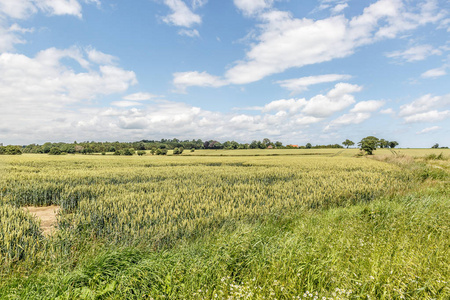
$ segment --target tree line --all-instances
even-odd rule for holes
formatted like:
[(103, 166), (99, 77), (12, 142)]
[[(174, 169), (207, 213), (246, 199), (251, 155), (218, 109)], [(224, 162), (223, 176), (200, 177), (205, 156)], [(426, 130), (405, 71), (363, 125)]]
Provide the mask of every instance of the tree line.
[[(241, 143), (234, 141), (227, 141), (222, 143), (215, 140), (202, 141), (201, 139), (185, 140), (174, 139), (148, 140), (144, 140), (133, 142), (99, 142), (91, 141), (67, 143), (60, 142), (56, 143), (47, 142), (41, 145), (37, 144), (31, 144), (24, 146), (0, 146), (0, 154), (9, 155), (16, 155), (24, 153), (43, 153), (52, 155), (69, 154), (89, 154), (98, 153), (105, 154), (108, 152), (117, 155), (145, 155), (147, 150), (153, 155), (166, 155), (169, 150), (173, 150), (174, 155), (182, 154), (185, 149), (192, 151), (200, 149), (224, 149), (228, 150), (239, 149), (310, 149), (345, 148), (339, 144), (319, 145), (312, 145), (310, 142), (302, 146), (289, 144), (284, 146), (282, 142), (276, 141), (274, 142), (267, 138), (259, 141), (254, 139), (251, 143)], [(370, 155), (378, 148), (394, 148), (400, 144), (396, 141), (390, 141), (372, 136), (367, 136), (357, 143), (358, 148)], [(347, 138), (342, 144), (348, 148), (356, 144)], [(439, 144), (435, 144), (431, 148), (447, 148), (445, 147), (439, 147)]]

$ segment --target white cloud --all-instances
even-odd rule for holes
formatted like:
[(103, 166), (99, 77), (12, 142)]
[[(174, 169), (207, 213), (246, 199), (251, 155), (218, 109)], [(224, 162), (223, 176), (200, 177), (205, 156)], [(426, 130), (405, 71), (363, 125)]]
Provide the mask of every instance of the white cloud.
[(341, 13), (344, 9), (348, 7), (348, 4), (346, 3), (340, 3), (342, 4), (337, 4), (333, 9), (332, 7), (331, 11), (333, 14), (337, 14)]
[(208, 1), (209, 0), (192, 0), (192, 5), (193, 9), (194, 9), (204, 6)]
[(376, 111), (384, 105), (384, 101), (372, 100), (367, 101), (361, 101), (356, 104), (348, 113), (341, 116), (331, 121), (324, 129), (324, 131), (330, 131), (339, 127), (352, 124), (359, 124), (365, 121), (371, 117), (371, 113)]
[(199, 72), (195, 71), (193, 72), (180, 72), (172, 74), (174, 77), (173, 82), (178, 92), (184, 93), (187, 87), (192, 86), (215, 87), (219, 87), (227, 84), (226, 82), (216, 76), (211, 75), (205, 72)]
[[(394, 38), (398, 35), (429, 23), (437, 23), (444, 18), (446, 12), (440, 12), (437, 6), (429, 0), (426, 5), (404, 5), (401, 0), (379, 0), (365, 8), (361, 14), (348, 20), (344, 15), (333, 16), (320, 20), (306, 19), (296, 19), (291, 13), (277, 10), (271, 7), (273, 1), (255, 0), (235, 0), (235, 5), (245, 13), (256, 17), (262, 23), (257, 25), (260, 34), (251, 34), (250, 37), (256, 40), (247, 52), (245, 59), (237, 61), (225, 73), (220, 82), (227, 84), (246, 84), (257, 81), (271, 75), (283, 72), (287, 69), (325, 62), (351, 55), (359, 47), (389, 38)], [(419, 56), (413, 56), (414, 60)]]
[(446, 68), (445, 64), (443, 67), (442, 67), (431, 69), (421, 74), (421, 77), (424, 78), (435, 78), (447, 75)]
[(149, 100), (152, 98), (156, 97), (156, 96), (149, 93), (145, 93), (139, 92), (140, 93), (136, 93), (128, 95), (122, 98), (125, 100), (134, 101), (142, 101)]
[(107, 54), (106, 54), (95, 49), (88, 49), (87, 52), (89, 60), (97, 64), (102, 65), (113, 65), (118, 59), (117, 57)]
[(293, 79), (283, 80), (275, 82), (282, 87), (288, 89), (294, 93), (298, 93), (307, 90), (309, 86), (322, 83), (334, 82), (336, 81), (350, 79), (351, 77), (350, 75), (340, 74), (324, 74), (326, 75), (310, 76)]
[(52, 15), (71, 15), (76, 16), (80, 18), (82, 17), (82, 8), (80, 4), (77, 0), (36, 0), (36, 6), (43, 11), (48, 13)]
[[(25, 19), (36, 13), (40, 10), (51, 15), (70, 15), (82, 18), (82, 7), (79, 0), (0, 0), (0, 15), (15, 19)], [(101, 3), (97, 0), (85, 0), (84, 3), (95, 3), (98, 7)]]
[(409, 116), (420, 113), (426, 112), (436, 108), (447, 107), (450, 103), (450, 95), (442, 96), (432, 96), (430, 93), (419, 98), (408, 104), (402, 105), (400, 108), (399, 116), (402, 117)]
[(180, 29), (182, 30), (179, 30), (178, 34), (181, 35), (191, 37), (199, 37), (200, 35), (198, 31), (199, 30), (194, 29), (190, 30), (184, 29)]
[[(325, 95), (320, 94), (315, 96), (308, 100), (304, 99), (283, 99), (270, 102), (260, 109), (264, 113), (274, 111), (283, 112), (291, 114), (300, 113), (304, 116), (312, 117), (316, 120), (325, 118), (330, 116), (333, 114), (346, 108), (355, 102), (354, 97), (352, 93), (358, 92), (362, 90), (362, 87), (346, 83), (339, 83)], [(371, 103), (365, 106), (375, 106), (376, 105)]]
[(234, 3), (238, 9), (240, 9), (245, 15), (249, 15), (250, 16), (260, 12), (267, 8), (271, 7), (273, 2), (273, 0), (234, 0)]
[(380, 113), (385, 114), (393, 114), (395, 113), (393, 109), (391, 108), (386, 108), (388, 109), (381, 110)]
[(440, 111), (437, 109), (444, 108), (448, 108), (450, 105), (450, 95), (440, 96), (434, 96), (427, 94), (412, 102), (401, 106), (400, 111), (398, 115), (404, 119), (406, 123), (421, 122), (433, 122), (440, 121), (449, 117), (450, 117), (450, 110), (444, 110)]
[(2, 52), (9, 51), (13, 50), (15, 44), (23, 44), (27, 42), (19, 35), (26, 33), (33, 32), (33, 31), (32, 27), (31, 29), (23, 28), (16, 24), (11, 25), (9, 28), (3, 27), (1, 24), (1, 19), (0, 22), (0, 53)]
[(384, 101), (372, 100), (368, 100), (370, 101), (361, 101), (356, 104), (353, 109), (350, 110), (350, 112), (355, 113), (364, 113), (377, 111), (379, 109), (384, 105)]
[[(88, 61), (81, 50), (77, 48), (63, 49), (50, 48), (39, 52), (33, 59), (21, 54), (4, 53), (0, 55), (0, 71), (2, 75), (0, 79), (0, 101), (3, 113), (15, 111), (14, 107), (30, 107), (32, 113), (34, 108), (43, 112), (49, 106), (60, 107), (61, 105), (94, 99), (100, 95), (106, 95), (126, 91), (130, 85), (137, 83), (135, 73), (110, 65), (100, 65), (96, 71), (92, 69), (94, 62)], [(66, 65), (61, 63), (61, 59), (71, 59), (79, 64), (86, 71), (82, 72), (76, 72)], [(15, 99), (12, 103), (10, 99)]]
[[(18, 24), (14, 23), (10, 26), (12, 20), (24, 20), (41, 11), (50, 15), (70, 15), (82, 18), (82, 7), (79, 0), (0, 0), (0, 53), (13, 50), (15, 44), (23, 44), (27, 42), (20, 36), (25, 33), (33, 32), (33, 28), (21, 28)], [(85, 3), (95, 3), (99, 5), (99, 0), (84, 0)]]
[(433, 132), (438, 130), (442, 128), (438, 126), (431, 126), (433, 127), (429, 127), (415, 133), (417, 134), (420, 135), (418, 134), (423, 134)]
[(393, 38), (400, 33), (417, 28), (419, 26), (432, 22), (436, 23), (443, 18), (444, 13), (439, 13), (437, 7), (432, 5), (423, 5), (418, 8), (413, 6), (406, 6), (399, 0), (379, 0), (364, 9), (362, 14), (347, 20), (343, 15), (330, 17), (322, 20), (302, 19), (294, 18), (290, 13), (273, 9), (267, 10), (261, 10), (269, 6), (266, 1), (235, 1), (236, 5), (249, 13), (257, 13), (257, 17), (262, 23), (258, 26), (261, 31), (243, 60), (239, 61), (225, 73), (225, 80), (233, 84), (245, 84), (257, 81), (270, 75), (283, 72), (288, 68), (299, 67), (328, 61), (338, 58), (342, 58), (352, 54), (358, 47), (372, 43), (382, 39)]
[(16, 19), (24, 19), (37, 12), (37, 8), (31, 0), (0, 0), (0, 15), (8, 16), (8, 17)]
[(450, 110), (440, 111), (434, 110), (426, 112), (415, 114), (413, 115), (404, 117), (404, 119), (406, 123), (425, 122), (434, 122), (441, 121), (445, 119), (450, 117)]
[(144, 105), (140, 102), (134, 101), (114, 101), (110, 103), (112, 104), (111, 105), (119, 107), (126, 107), (139, 106)]
[(353, 124), (359, 124), (366, 120), (370, 118), (371, 114), (370, 113), (362, 112), (359, 112), (355, 113), (351, 113), (345, 114), (330, 122), (324, 129), (324, 131), (330, 131), (337, 128), (338, 127)]
[(181, 0), (164, 0), (164, 3), (172, 10), (172, 14), (168, 15), (163, 18), (163, 21), (169, 24), (177, 26), (185, 27), (189, 28), (197, 24), (201, 24), (202, 21), (200, 16), (192, 12), (190, 8), (186, 4), (186, 3)]
[(419, 45), (410, 48), (404, 51), (397, 51), (391, 52), (386, 54), (387, 57), (391, 58), (395, 58), (404, 60), (408, 62), (418, 61), (423, 60), (432, 55), (441, 55), (442, 51), (438, 49), (433, 48), (431, 45)]
[(331, 90), (325, 95), (320, 94), (315, 96), (311, 98), (305, 106), (302, 112), (308, 115), (319, 118), (328, 117), (337, 112), (341, 111), (349, 106), (355, 102), (354, 96), (351, 94), (353, 93), (361, 91), (363, 88), (357, 85), (353, 85), (346, 83), (339, 83)]
[(295, 113), (301, 110), (307, 103), (308, 102), (304, 99), (292, 99), (284, 100), (286, 99), (283, 99), (279, 100), (273, 101), (267, 104), (262, 108), (262, 112), (279, 111), (288, 111), (291, 113)]

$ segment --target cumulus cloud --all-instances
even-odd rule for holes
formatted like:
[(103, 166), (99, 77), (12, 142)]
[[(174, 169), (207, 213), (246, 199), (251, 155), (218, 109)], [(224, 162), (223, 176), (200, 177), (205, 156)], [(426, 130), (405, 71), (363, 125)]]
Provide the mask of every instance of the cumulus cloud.
[[(440, 96), (433, 96), (428, 94), (419, 98), (408, 104), (403, 105), (400, 107), (400, 111), (398, 115), (403, 118), (405, 122), (409, 123), (418, 122), (427, 122), (440, 121), (449, 117), (450, 115), (450, 110), (444, 108), (450, 107), (450, 95)], [(442, 108), (446, 110), (437, 110)]]
[(374, 100), (370, 100), (368, 101), (361, 101), (355, 104), (355, 105), (348, 113), (341, 116), (331, 121), (324, 129), (324, 131), (330, 131), (339, 127), (352, 124), (359, 124), (363, 122), (371, 117), (371, 113), (376, 111), (380, 109), (384, 105), (384, 101)]
[[(15, 19), (25, 19), (38, 12), (39, 10), (50, 15), (71, 15), (82, 18), (82, 7), (79, 0), (0, 0), (0, 14)], [(100, 6), (100, 1), (96, 0), (85, 0), (84, 3), (94, 3)]]
[[(36, 142), (49, 140), (49, 135), (53, 141), (90, 140), (139, 140), (146, 137), (159, 138), (174, 136), (186, 138), (212, 138), (222, 140), (233, 139), (243, 141), (259, 139), (263, 136), (281, 140), (304, 139), (303, 130), (310, 126), (325, 121), (330, 112), (339, 110), (354, 101), (350, 94), (360, 90), (359, 86), (339, 83), (325, 95), (318, 95), (309, 99), (283, 99), (270, 102), (251, 114), (230, 112), (229, 113), (205, 110), (185, 103), (154, 99), (154, 95), (142, 92), (124, 95), (121, 99), (100, 106), (95, 100), (99, 95), (124, 93), (135, 81), (135, 76), (128, 71), (118, 72), (114, 80), (110, 79), (99, 70), (94, 71), (94, 64), (85, 52), (75, 49), (61, 50), (56, 62), (51, 60), (52, 55), (44, 54), (31, 58), (21, 55), (15, 55), (16, 62), (8, 61), (9, 70), (5, 69), (5, 55), (0, 55), (0, 70), (12, 78), (6, 81), (2, 78), (0, 82), (0, 106), (7, 108), (0, 113), (0, 128), (9, 128), (7, 138), (11, 140), (15, 138), (25, 142)], [(61, 63), (62, 58), (77, 59), (84, 63), (83, 58), (88, 64), (90, 69), (82, 73), (73, 71), (67, 66)], [(330, 99), (321, 109), (315, 99), (320, 96)], [(24, 80), (11, 89), (5, 88), (20, 77)], [(1, 131), (0, 139), (4, 140), (7, 132)], [(73, 91), (81, 86), (85, 90)], [(317, 107), (305, 109), (313, 104)], [(8, 124), (16, 124), (13, 128)], [(86, 86), (86, 82), (93, 82)]]
[[(247, 52), (244, 59), (235, 62), (225, 73), (222, 80), (228, 84), (246, 84), (258, 81), (270, 75), (281, 73), (290, 68), (307, 66), (349, 56), (362, 46), (374, 43), (381, 40), (396, 37), (401, 33), (407, 32), (429, 23), (437, 23), (443, 19), (446, 13), (439, 10), (434, 1), (428, 1), (424, 4), (416, 5), (406, 5), (400, 0), (379, 0), (365, 8), (361, 14), (349, 19), (343, 15), (333, 16), (319, 20), (305, 18), (301, 19), (296, 18), (289, 12), (277, 10), (272, 7), (272, 1), (264, 0), (234, 0), (235, 5), (247, 15), (255, 17), (259, 20), (258, 28), (259, 32), (253, 36), (255, 41)], [(421, 56), (417, 54), (410, 59), (416, 59)]]
[[(339, 83), (325, 95), (321, 94), (315, 96), (308, 100), (304, 99), (283, 99), (270, 102), (260, 109), (263, 112), (280, 111), (289, 113), (290, 114), (301, 113), (301, 115), (316, 118), (313, 120), (323, 119), (332, 115), (337, 112), (341, 111), (353, 104), (355, 101), (353, 93), (361, 91), (363, 87), (346, 83)], [(371, 105), (371, 109), (376, 105), (371, 103), (369, 104), (362, 104), (360, 109), (366, 108), (367, 111)]]
[(360, 46), (372, 43), (381, 39), (396, 37), (398, 33), (413, 29), (430, 22), (437, 22), (442, 16), (437, 11), (437, 7), (421, 7), (421, 11), (425, 16), (422, 20), (417, 13), (415, 14), (399, 0), (380, 0), (365, 8), (361, 15), (348, 19), (343, 16), (333, 16), (322, 20), (300, 19), (295, 18), (288, 12), (273, 10), (263, 12), (258, 16), (262, 23), (260, 27), (262, 32), (256, 39), (257, 41), (246, 54), (245, 60), (239, 61), (226, 72), (225, 76), (229, 82), (236, 84), (243, 84), (257, 81), (267, 76), (282, 72), (289, 68), (297, 67), (329, 61), (333, 59), (345, 57), (353, 53)]
[(431, 127), (425, 128), (422, 130), (415, 133), (418, 134), (423, 134), (433, 132), (438, 130), (442, 128), (438, 126), (433, 126)]
[(447, 66), (445, 65), (441, 67), (428, 70), (420, 75), (423, 78), (435, 78), (447, 75), (446, 68), (447, 70)]
[(388, 109), (381, 110), (380, 113), (383, 114), (393, 114), (395, 113), (393, 109), (391, 108), (386, 108)]
[(303, 108), (304, 108), (307, 103), (308, 102), (304, 99), (283, 99), (279, 100), (273, 101), (267, 104), (262, 108), (262, 112), (279, 111), (287, 111), (291, 113), (295, 113), (298, 112)]
[[(0, 0), (0, 53), (13, 50), (15, 44), (22, 44), (26, 42), (22, 36), (25, 33), (33, 32), (33, 28), (23, 28), (14, 22), (14, 20), (24, 20), (39, 12), (43, 12), (49, 15), (69, 15), (81, 18), (82, 16), (82, 7), (79, 0)], [(101, 3), (97, 0), (84, 0), (85, 3), (94, 3), (98, 5)]]
[(361, 101), (356, 104), (349, 112), (356, 113), (373, 112), (378, 110), (384, 105), (384, 101), (374, 100), (370, 100), (368, 101)]
[(182, 72), (174, 73), (173, 76), (174, 76), (173, 83), (175, 86), (177, 92), (184, 93), (187, 87), (191, 86), (214, 87), (219, 87), (227, 84), (219, 77), (211, 75), (206, 72), (199, 72), (195, 71), (193, 72)]
[(94, 63), (101, 65), (114, 65), (118, 59), (117, 57), (107, 54), (104, 53), (95, 49), (87, 49), (87, 53), (89, 60), (93, 62)]
[(330, 122), (324, 129), (324, 131), (330, 131), (337, 128), (338, 127), (346, 125), (355, 124), (359, 124), (368, 119), (372, 116), (371, 115), (370, 113), (357, 112), (359, 113), (351, 113), (345, 114)]
[(403, 51), (397, 51), (391, 52), (386, 54), (387, 57), (392, 58), (400, 59), (409, 62), (411, 62), (423, 60), (432, 55), (441, 55), (442, 51), (438, 49), (436, 49), (430, 45), (417, 45), (419, 46), (415, 46)]
[(124, 100), (135, 101), (142, 101), (149, 100), (157, 96), (148, 93), (138, 92), (140, 93), (136, 93), (128, 95), (123, 97)]
[(264, 10), (272, 6), (273, 0), (234, 0), (234, 3), (236, 7), (240, 10), (246, 15), (251, 16)]
[(144, 105), (140, 102), (134, 101), (114, 101), (110, 103), (112, 104), (111, 105), (119, 107), (131, 107)]
[(340, 3), (342, 4), (337, 4), (336, 6), (331, 9), (331, 11), (333, 14), (337, 14), (341, 13), (344, 9), (348, 7), (348, 4), (346, 3)]
[[(201, 24), (202, 20), (200, 16), (194, 13), (186, 4), (186, 3), (181, 0), (164, 0), (164, 3), (172, 10), (172, 14), (163, 17), (163, 21), (169, 24), (177, 26), (185, 27), (189, 28), (197, 24)], [(193, 2), (198, 4), (199, 2)]]
[(190, 30), (186, 29), (181, 29), (178, 33), (179, 35), (191, 37), (199, 37), (200, 35), (198, 31), (199, 30), (194, 29)]
[(310, 85), (314, 85), (316, 84), (333, 82), (343, 80), (350, 79), (351, 77), (350, 75), (340, 74), (324, 74), (326, 75), (310, 76), (293, 79), (282, 80), (275, 82), (282, 87), (287, 89), (294, 93), (298, 93), (307, 90)]
[[(137, 82), (135, 73), (112, 65), (98, 65), (94, 62), (89, 60), (89, 55), (81, 49), (75, 47), (67, 49), (50, 48), (39, 52), (33, 58), (20, 54), (6, 53), (0, 54), (0, 106), (2, 107), (0, 121), (1, 125), (15, 124), (25, 132), (29, 129), (32, 134), (38, 127), (44, 133), (46, 129), (50, 133), (57, 130), (51, 126), (49, 119), (68, 118), (77, 114), (75, 108), (83, 103), (88, 103), (94, 101), (100, 96), (123, 92)], [(77, 64), (83, 71), (76, 71), (62, 62), (69, 60)]]

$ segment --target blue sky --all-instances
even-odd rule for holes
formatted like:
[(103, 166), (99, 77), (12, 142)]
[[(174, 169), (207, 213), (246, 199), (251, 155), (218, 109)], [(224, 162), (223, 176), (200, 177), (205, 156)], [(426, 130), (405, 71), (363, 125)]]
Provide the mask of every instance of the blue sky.
[(21, 144), (63, 141), (131, 141), (162, 138), (235, 140), (241, 142), (267, 138), (301, 145), (339, 143), (348, 138), (356, 142), (368, 135), (398, 141), (401, 147), (430, 147), (436, 143), (450, 147), (450, 3), (445, 0), (375, 0), (369, 1), (343, 0), (139, 0), (0, 0), (0, 144)]

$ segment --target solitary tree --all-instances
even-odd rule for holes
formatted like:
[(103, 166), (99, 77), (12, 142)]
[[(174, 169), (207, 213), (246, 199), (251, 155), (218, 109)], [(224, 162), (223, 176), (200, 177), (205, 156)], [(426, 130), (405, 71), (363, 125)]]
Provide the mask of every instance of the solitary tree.
[(360, 148), (362, 150), (368, 154), (368, 155), (372, 155), (374, 150), (376, 150), (377, 146), (379, 143), (379, 139), (373, 136), (369, 136), (364, 138), (358, 143), (358, 145)]
[(347, 139), (343, 142), (341, 143), (346, 146), (348, 148), (350, 147), (348, 146), (353, 146), (355, 143), (352, 141), (348, 139)]
[(307, 143), (305, 147), (307, 148), (305, 149), (311, 149), (312, 147), (311, 143)]
[(437, 143), (430, 148), (439, 148), (439, 144)]

